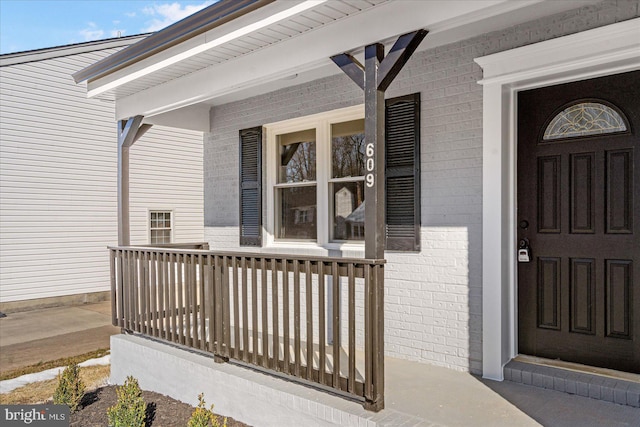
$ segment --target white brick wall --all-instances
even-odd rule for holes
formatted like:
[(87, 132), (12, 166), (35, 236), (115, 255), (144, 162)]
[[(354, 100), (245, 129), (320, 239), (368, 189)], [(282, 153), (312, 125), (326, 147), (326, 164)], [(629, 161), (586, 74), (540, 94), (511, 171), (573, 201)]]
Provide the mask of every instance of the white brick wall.
[[(482, 89), (476, 83), (482, 76), (480, 68), (473, 63), (473, 58), (589, 29), (639, 16), (639, 0), (608, 0), (597, 4), (415, 54), (386, 93), (388, 98), (420, 91), (422, 97), (421, 150), (422, 251), (417, 254), (387, 253), (385, 288), (386, 352), (390, 356), (425, 362), (480, 374), (482, 363), (482, 284), (481, 280), (482, 176)], [(273, 122), (362, 103), (364, 94), (345, 76), (337, 75), (304, 85), (213, 108), (211, 113), (212, 133), (205, 138), (205, 237), (215, 249), (238, 249), (238, 130)]]

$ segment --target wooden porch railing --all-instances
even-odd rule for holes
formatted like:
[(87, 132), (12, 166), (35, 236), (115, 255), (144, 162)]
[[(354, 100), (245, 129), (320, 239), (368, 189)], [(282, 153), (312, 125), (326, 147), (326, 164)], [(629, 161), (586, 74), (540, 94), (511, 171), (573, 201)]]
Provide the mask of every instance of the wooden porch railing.
[(113, 324), (127, 330), (180, 344), (214, 354), (215, 361), (233, 360), (361, 400), (366, 409), (378, 411), (384, 408), (384, 377), (383, 302), (384, 260), (375, 260), (238, 253), (222, 253), (217, 251), (152, 247), (111, 247), (110, 251)]

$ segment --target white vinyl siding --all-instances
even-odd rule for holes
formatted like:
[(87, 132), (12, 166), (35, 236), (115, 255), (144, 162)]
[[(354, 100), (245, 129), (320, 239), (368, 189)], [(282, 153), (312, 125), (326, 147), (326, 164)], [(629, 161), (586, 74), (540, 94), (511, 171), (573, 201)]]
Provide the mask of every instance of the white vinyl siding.
[[(0, 66), (0, 302), (5, 302), (104, 291), (110, 290), (107, 246), (117, 244), (117, 137), (113, 102), (87, 99), (85, 86), (74, 84), (71, 74), (114, 52), (117, 48), (102, 49), (98, 43), (95, 49), (64, 56), (49, 55), (48, 59), (29, 62), (28, 54), (22, 63)], [(149, 210), (171, 210), (174, 216), (174, 242), (203, 241), (202, 133), (155, 126), (132, 147), (130, 160), (131, 244), (149, 244)]]

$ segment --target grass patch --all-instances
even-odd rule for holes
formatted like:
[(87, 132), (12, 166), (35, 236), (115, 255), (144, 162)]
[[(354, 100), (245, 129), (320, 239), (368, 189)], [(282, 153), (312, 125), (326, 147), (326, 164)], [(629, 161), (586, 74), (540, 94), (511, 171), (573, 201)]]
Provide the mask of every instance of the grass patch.
[[(54, 392), (58, 384), (58, 378), (29, 384), (16, 389), (8, 393), (0, 394), (0, 404), (36, 404), (51, 400)], [(86, 386), (86, 391), (90, 391), (104, 385), (110, 374), (110, 365), (96, 365), (98, 366), (80, 367), (80, 375)]]
[(102, 357), (110, 353), (108, 348), (104, 348), (80, 355), (44, 362), (40, 362), (36, 364), (10, 371), (0, 374), (0, 381), (16, 378), (26, 374), (29, 374), (39, 372), (53, 368), (67, 366), (73, 363), (81, 363), (87, 360)]

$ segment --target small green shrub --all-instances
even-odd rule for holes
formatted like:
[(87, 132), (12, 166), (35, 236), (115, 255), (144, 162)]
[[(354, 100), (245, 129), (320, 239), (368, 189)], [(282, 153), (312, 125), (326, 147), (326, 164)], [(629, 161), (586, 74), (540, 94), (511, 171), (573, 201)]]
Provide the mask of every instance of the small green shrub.
[[(213, 403), (208, 410), (202, 392), (198, 397), (199, 403), (192, 414), (191, 418), (188, 422), (188, 427), (220, 427), (218, 419), (212, 411), (214, 406)], [(223, 425), (222, 427), (227, 427), (227, 420), (228, 419), (224, 418)]]
[(124, 385), (116, 388), (117, 399), (117, 403), (107, 410), (108, 419), (110, 427), (144, 427), (146, 416), (146, 404), (142, 397), (142, 392), (136, 379), (132, 376), (128, 376), (125, 381)]
[(58, 375), (58, 385), (53, 396), (53, 400), (55, 404), (64, 404), (69, 406), (71, 412), (75, 412), (80, 404), (85, 391), (85, 386), (80, 377), (80, 369), (77, 363), (72, 363), (64, 369), (62, 373)]

